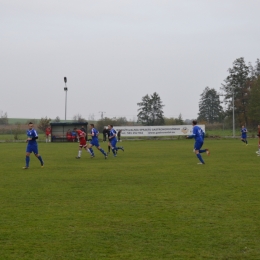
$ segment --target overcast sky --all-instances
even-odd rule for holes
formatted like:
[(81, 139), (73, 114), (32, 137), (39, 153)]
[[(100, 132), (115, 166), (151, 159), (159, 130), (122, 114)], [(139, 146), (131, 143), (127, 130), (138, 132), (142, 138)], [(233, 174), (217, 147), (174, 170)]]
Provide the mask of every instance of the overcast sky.
[(181, 113), (184, 119), (197, 118), (200, 95), (206, 86), (218, 90), (226, 77), (228, 69), (236, 58), (244, 57), (246, 62), (254, 63), (260, 56), (260, 0), (104, 0), (59, 0), (47, 0), (43, 1), (33, 0), (0, 0), (0, 111), (7, 112), (10, 118), (20, 118), (65, 117), (65, 98), (63, 77), (67, 76), (68, 97), (67, 120), (80, 113), (84, 118), (89, 119), (89, 115), (94, 114), (96, 119), (100, 118), (100, 112), (104, 111), (107, 117), (119, 117), (124, 116), (128, 119), (136, 119), (138, 106), (143, 96), (155, 92), (159, 94), (165, 106), (164, 113), (166, 117), (176, 117)]

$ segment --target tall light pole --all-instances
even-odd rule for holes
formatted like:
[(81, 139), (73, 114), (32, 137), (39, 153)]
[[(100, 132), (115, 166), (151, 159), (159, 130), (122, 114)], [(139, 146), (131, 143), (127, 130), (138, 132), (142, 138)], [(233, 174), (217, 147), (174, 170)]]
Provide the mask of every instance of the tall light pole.
[(65, 121), (66, 121), (67, 107), (67, 93), (68, 89), (66, 83), (67, 83), (67, 79), (68, 78), (64, 77), (65, 87), (64, 86), (65, 96)]
[(102, 111), (98, 112), (101, 113), (101, 118), (103, 121), (103, 114), (107, 112)]
[(235, 120), (234, 105), (234, 87), (232, 88), (233, 94), (232, 92), (233, 106), (233, 138), (235, 138)]

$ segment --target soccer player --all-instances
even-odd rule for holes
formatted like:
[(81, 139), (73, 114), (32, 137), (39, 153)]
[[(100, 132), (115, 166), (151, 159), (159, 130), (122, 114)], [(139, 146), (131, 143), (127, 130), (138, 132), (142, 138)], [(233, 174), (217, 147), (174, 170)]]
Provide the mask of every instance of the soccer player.
[(197, 121), (195, 120), (192, 121), (193, 129), (193, 134), (189, 136), (185, 137), (188, 139), (195, 138), (195, 146), (194, 144), (195, 153), (200, 162), (200, 163), (197, 164), (205, 164), (204, 160), (202, 158), (201, 153), (202, 153), (206, 152), (208, 156), (210, 153), (209, 149), (207, 149), (201, 150), (202, 147), (204, 142), (204, 133), (202, 129), (198, 126), (197, 125)]
[(46, 143), (49, 142), (51, 142), (51, 130), (50, 126), (48, 126), (45, 131), (46, 139)]
[(116, 139), (117, 134), (114, 128), (113, 129), (113, 125), (108, 125), (108, 129), (110, 130), (109, 141), (110, 146), (112, 150), (114, 157), (116, 157), (118, 149), (122, 150), (123, 152), (124, 150), (124, 148), (122, 147), (116, 147), (117, 141), (117, 137)]
[(248, 145), (247, 138), (247, 129), (243, 126), (245, 125), (242, 125), (241, 132), (241, 141), (245, 143), (247, 144), (245, 145)]
[(258, 140), (258, 151), (255, 153), (259, 154), (257, 155), (260, 156), (260, 123), (258, 126), (258, 134), (257, 135), (259, 139)]
[(94, 124), (90, 124), (91, 132), (89, 135), (92, 136), (92, 139), (89, 146), (89, 150), (91, 154), (91, 158), (95, 157), (94, 152), (92, 148), (92, 146), (96, 146), (99, 151), (105, 156), (105, 159), (107, 159), (107, 155), (104, 150), (100, 147), (98, 138), (99, 132), (94, 128)]
[(27, 136), (27, 141), (26, 139), (27, 144), (26, 153), (26, 163), (25, 167), (22, 168), (24, 169), (28, 169), (29, 167), (30, 158), (30, 154), (33, 152), (36, 157), (37, 157), (41, 164), (41, 168), (42, 167), (44, 166), (44, 162), (43, 162), (42, 158), (38, 152), (38, 146), (36, 141), (38, 138), (38, 137), (37, 133), (35, 129), (33, 129), (33, 124), (31, 121), (28, 125)]
[(83, 148), (88, 152), (91, 154), (88, 148), (87, 147), (86, 140), (85, 135), (86, 137), (86, 133), (82, 131), (77, 129), (78, 128), (74, 128), (74, 131), (77, 133), (79, 141), (80, 142), (79, 146), (78, 157), (77, 155), (76, 159), (80, 159), (81, 157), (82, 152), (82, 148)]

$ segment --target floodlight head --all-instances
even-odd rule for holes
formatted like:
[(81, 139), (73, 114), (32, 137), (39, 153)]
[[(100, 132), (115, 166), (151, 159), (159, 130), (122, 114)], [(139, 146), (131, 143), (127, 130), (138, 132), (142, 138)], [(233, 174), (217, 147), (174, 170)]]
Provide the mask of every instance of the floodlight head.
[(67, 79), (68, 78), (64, 77), (64, 82), (67, 83)]
[(69, 89), (66, 87), (64, 87), (64, 91), (67, 91)]

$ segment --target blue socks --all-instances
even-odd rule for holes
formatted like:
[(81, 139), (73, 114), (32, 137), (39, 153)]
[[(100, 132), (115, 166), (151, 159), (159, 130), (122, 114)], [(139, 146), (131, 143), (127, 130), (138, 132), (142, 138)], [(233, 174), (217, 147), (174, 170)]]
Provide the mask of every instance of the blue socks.
[(43, 165), (43, 161), (41, 156), (38, 156), (38, 158), (41, 163), (41, 165)]
[(200, 154), (197, 154), (197, 156), (200, 161), (200, 162), (204, 164), (204, 162)]
[(28, 156), (26, 156), (26, 167), (29, 167), (30, 157)]
[(89, 148), (89, 152), (90, 151), (92, 156), (94, 156), (94, 153), (92, 148)]
[(107, 155), (101, 147), (100, 149), (101, 153), (106, 156)]
[(114, 156), (116, 156), (116, 154), (115, 150), (116, 152), (115, 148), (112, 148), (112, 153), (113, 151)]

